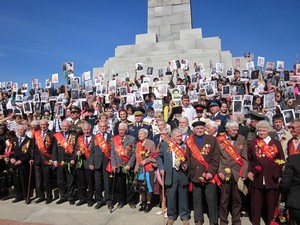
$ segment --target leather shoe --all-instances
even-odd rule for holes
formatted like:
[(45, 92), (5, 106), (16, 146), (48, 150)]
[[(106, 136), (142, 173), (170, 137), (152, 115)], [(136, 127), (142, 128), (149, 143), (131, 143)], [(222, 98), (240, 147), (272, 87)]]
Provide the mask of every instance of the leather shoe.
[(114, 207), (112, 203), (108, 203), (108, 209), (110, 210), (114, 208), (112, 207)]
[(76, 203), (76, 206), (80, 206), (86, 203), (86, 201), (84, 200), (78, 200), (80, 201)]
[(87, 205), (88, 207), (92, 207), (94, 204), (94, 202), (92, 201), (88, 201)]
[(69, 200), (69, 203), (70, 205), (74, 205), (75, 204), (75, 200)]
[(146, 206), (146, 203), (142, 203), (140, 208), (137, 210), (141, 212), (145, 210)]
[(40, 198), (42, 197), (38, 198), (35, 202), (36, 203), (40, 203), (46, 200), (44, 199), (46, 198)]
[(122, 203), (118, 203), (117, 208), (120, 209), (124, 207), (124, 204)]
[(102, 202), (97, 202), (96, 207), (95, 205), (95, 209), (99, 209), (100, 208), (106, 204), (103, 200)]
[(146, 213), (150, 212), (152, 208), (151, 205), (152, 204), (146, 204), (144, 211)]
[(47, 198), (45, 202), (45, 204), (49, 204), (54, 200), (51, 198)]
[(24, 199), (20, 198), (17, 198), (13, 200), (12, 203), (16, 203), (22, 201)]
[(63, 203), (67, 201), (67, 199), (59, 199), (56, 203), (57, 205), (58, 203), (58, 205)]
[(130, 204), (130, 208), (135, 209), (136, 207), (136, 205), (134, 204)]

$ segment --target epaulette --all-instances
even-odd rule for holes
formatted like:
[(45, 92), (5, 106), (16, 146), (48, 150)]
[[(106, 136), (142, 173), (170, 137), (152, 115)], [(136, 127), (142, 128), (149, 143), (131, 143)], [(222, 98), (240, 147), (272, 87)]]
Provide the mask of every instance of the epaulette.
[(131, 122), (126, 125), (130, 126), (128, 125), (135, 125), (133, 124), (135, 123)]
[(148, 125), (150, 125), (150, 123), (146, 122), (143, 121), (143, 124)]

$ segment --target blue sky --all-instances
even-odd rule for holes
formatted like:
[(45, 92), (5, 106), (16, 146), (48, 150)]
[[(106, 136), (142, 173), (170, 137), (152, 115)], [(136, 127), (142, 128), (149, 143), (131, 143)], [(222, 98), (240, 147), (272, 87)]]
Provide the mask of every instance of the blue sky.
[[(37, 78), (45, 86), (45, 79), (50, 78), (52, 73), (59, 73), (60, 81), (62, 76), (62, 62), (75, 61), (75, 75), (80, 76), (85, 71), (92, 70), (93, 67), (101, 67), (108, 58), (114, 56), (115, 47), (119, 45), (134, 44), (136, 34), (147, 33), (147, 0), (111, 0), (107, 1), (91, 0), (86, 1), (56, 0), (28, 0), (24, 1), (16, 0), (0, 0), (0, 81), (9, 81), (31, 83), (31, 78)], [(240, 56), (247, 52), (254, 52), (256, 62), (257, 56), (264, 56), (268, 62), (280, 60), (285, 61), (285, 69), (292, 69), (295, 62), (296, 54), (300, 54), (300, 0), (275, 0), (269, 1), (263, 0), (243, 1), (231, 0), (223, 1), (212, 0), (208, 1), (200, 0), (192, 0), (192, 12), (193, 28), (202, 28), (203, 37), (219, 36), (222, 41), (222, 50), (229, 50), (235, 56)]]

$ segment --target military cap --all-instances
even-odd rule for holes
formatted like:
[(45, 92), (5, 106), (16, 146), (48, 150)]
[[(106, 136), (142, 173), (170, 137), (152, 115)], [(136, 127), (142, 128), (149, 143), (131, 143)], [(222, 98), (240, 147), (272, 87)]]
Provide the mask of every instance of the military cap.
[(262, 113), (260, 113), (252, 110), (250, 111), (251, 115), (251, 119), (257, 120), (260, 121), (265, 119), (265, 115)]
[(201, 121), (197, 121), (193, 123), (192, 126), (195, 127), (200, 126), (204, 126), (207, 124), (205, 122)]
[(80, 113), (81, 111), (81, 109), (80, 108), (76, 106), (72, 106), (71, 111), (72, 114), (73, 112), (76, 113)]

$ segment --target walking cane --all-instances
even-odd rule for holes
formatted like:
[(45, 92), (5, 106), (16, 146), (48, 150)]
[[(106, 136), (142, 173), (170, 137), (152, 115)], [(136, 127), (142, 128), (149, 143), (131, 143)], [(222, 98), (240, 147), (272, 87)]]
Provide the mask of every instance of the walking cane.
[(28, 182), (28, 187), (27, 191), (26, 204), (30, 204), (30, 189), (31, 183), (32, 169), (33, 165), (31, 164), (30, 163), (30, 168)]
[(165, 189), (164, 184), (164, 174), (162, 177), (162, 208), (163, 214), (162, 212), (163, 220), (163, 225), (165, 225), (165, 205), (166, 207), (165, 198), (165, 191), (164, 187)]
[[(114, 193), (115, 185), (115, 181), (116, 173), (114, 172), (113, 180), (112, 193), (111, 202), (112, 200), (112, 205), (113, 206), (114, 198)], [(110, 208), (110, 213), (114, 212), (113, 211), (113, 207), (112, 207)]]

